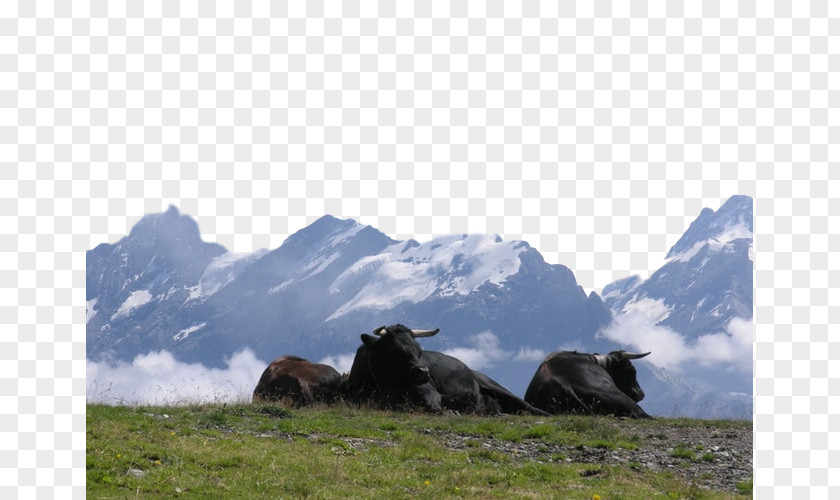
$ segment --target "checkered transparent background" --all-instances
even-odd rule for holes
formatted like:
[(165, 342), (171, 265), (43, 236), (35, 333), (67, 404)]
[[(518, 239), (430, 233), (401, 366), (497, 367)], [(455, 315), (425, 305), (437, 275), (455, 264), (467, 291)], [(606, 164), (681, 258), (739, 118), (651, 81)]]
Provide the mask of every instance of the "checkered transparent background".
[(828, 263), (839, 248), (837, 212), (840, 76), (838, 4), (830, 2), (546, 2), (467, 4), (392, 2), (329, 5), (316, 2), (99, 2), (1, 2), (0, 9), (0, 271), (2, 275), (0, 315), (16, 336), (0, 349), (0, 434), (0, 491), (6, 496), (84, 496), (85, 435), (84, 252), (100, 242), (119, 240), (142, 215), (174, 205), (197, 219), (204, 237), (237, 252), (279, 245), (287, 235), (326, 213), (372, 225), (393, 237), (424, 239), (451, 232), (487, 232), (530, 242), (550, 261), (569, 265), (586, 291), (598, 290), (614, 279), (655, 268), (703, 206), (715, 209), (733, 193), (756, 196), (755, 497), (837, 497), (840, 479), (828, 471), (840, 467), (838, 391), (830, 361), (840, 356), (840, 343), (829, 341), (829, 325), (840, 322), (840, 312), (827, 298), (839, 272)]

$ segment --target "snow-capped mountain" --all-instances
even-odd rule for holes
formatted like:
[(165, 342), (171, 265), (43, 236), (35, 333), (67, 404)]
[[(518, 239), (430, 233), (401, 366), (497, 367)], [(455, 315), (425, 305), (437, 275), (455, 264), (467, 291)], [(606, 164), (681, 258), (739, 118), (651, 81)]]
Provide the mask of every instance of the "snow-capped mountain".
[(621, 348), (654, 353), (636, 364), (647, 397), (641, 404), (650, 414), (742, 418), (751, 416), (752, 368), (752, 199), (737, 195), (715, 212), (705, 208), (669, 253), (667, 263), (647, 280), (634, 276), (604, 287), (604, 302), (597, 293), (586, 295), (567, 266), (549, 264), (525, 241), (506, 241), (490, 235), (447, 235), (425, 242), (394, 240), (372, 227), (326, 215), (289, 237), (279, 248), (244, 254), (228, 253), (222, 246), (202, 241), (196, 223), (172, 206), (165, 213), (147, 215), (117, 244), (102, 244), (87, 252), (87, 357), (91, 362), (129, 362), (150, 352), (166, 351), (177, 361), (222, 369), (236, 353), (248, 348), (266, 364), (279, 355), (293, 354), (347, 368), (360, 341), (359, 334), (383, 325), (401, 322), (415, 328), (441, 328), (441, 334), (421, 341), (423, 348), (451, 353), (521, 395), (545, 354), (558, 349), (600, 352)]
[[(565, 345), (581, 349), (590, 344), (596, 331), (608, 323), (611, 316), (597, 294), (586, 295), (566, 266), (547, 264), (539, 253), (525, 242), (484, 235), (447, 235), (427, 242), (397, 241), (368, 226), (326, 215), (291, 236), (277, 249), (244, 255), (226, 254), (221, 246), (201, 242), (195, 223), (172, 208), (167, 213), (145, 216), (126, 238), (113, 245), (101, 245), (88, 253), (88, 299), (87, 352), (89, 360), (127, 361), (152, 350), (165, 350), (185, 361), (220, 367), (234, 353), (248, 347), (267, 362), (282, 354), (297, 354), (314, 360), (352, 355), (359, 343), (359, 334), (385, 324), (400, 322), (419, 328), (441, 328), (441, 335), (424, 341), (424, 348), (460, 353), (476, 367), (522, 393), (542, 356)], [(150, 235), (146, 228), (157, 228), (163, 236)], [(174, 233), (181, 234), (176, 243), (166, 243)], [(191, 221), (188, 230), (183, 230), (183, 218)], [(189, 272), (182, 270), (178, 263), (185, 263)]]
[[(751, 414), (752, 373), (753, 247), (753, 199), (746, 196), (733, 196), (716, 211), (705, 208), (667, 255), (666, 264), (645, 280), (635, 276), (614, 282), (603, 289), (604, 301), (611, 311), (615, 321), (599, 335), (634, 348), (652, 350), (651, 365), (639, 371), (639, 379), (648, 394), (663, 396), (648, 399), (647, 408), (660, 414), (727, 416), (726, 408), (731, 409), (731, 416), (740, 418), (747, 408)], [(659, 389), (650, 391), (646, 387)]]
[(717, 212), (705, 207), (680, 239), (669, 251), (666, 264), (645, 281), (635, 276), (607, 285), (602, 292), (604, 303), (616, 314), (638, 311), (653, 317), (656, 324), (672, 328), (692, 338), (713, 331), (722, 331), (734, 317), (751, 318), (753, 305), (752, 253), (753, 245), (753, 219), (752, 198), (745, 196), (732, 196)]
[(160, 332), (167, 328), (177, 309), (175, 305), (187, 301), (195, 287), (200, 287), (201, 281), (211, 264), (226, 253), (225, 247), (201, 241), (197, 225), (191, 217), (181, 215), (175, 207), (171, 207), (164, 213), (145, 217), (132, 228), (130, 234), (115, 244), (102, 244), (87, 252), (86, 261), (87, 338), (89, 358), (108, 358), (114, 353), (143, 353), (164, 341)]

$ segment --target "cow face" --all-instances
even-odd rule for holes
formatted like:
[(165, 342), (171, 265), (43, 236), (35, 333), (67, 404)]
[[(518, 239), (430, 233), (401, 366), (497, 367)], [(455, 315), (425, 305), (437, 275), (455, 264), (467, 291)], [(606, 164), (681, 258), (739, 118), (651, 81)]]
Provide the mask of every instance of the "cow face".
[(603, 366), (610, 375), (618, 389), (636, 402), (641, 401), (646, 396), (639, 385), (637, 380), (635, 367), (632, 365), (631, 360), (641, 358), (650, 354), (650, 352), (642, 354), (633, 354), (621, 350), (614, 351), (607, 355)]
[(369, 350), (368, 358), (369, 368), (376, 384), (382, 387), (405, 387), (427, 383), (430, 379), (428, 367), (423, 364), (420, 359), (422, 349), (414, 338), (420, 336), (428, 336), (430, 332), (413, 331), (402, 325), (395, 325), (390, 327), (382, 327), (375, 330), (376, 337), (366, 334), (361, 335), (362, 342)]

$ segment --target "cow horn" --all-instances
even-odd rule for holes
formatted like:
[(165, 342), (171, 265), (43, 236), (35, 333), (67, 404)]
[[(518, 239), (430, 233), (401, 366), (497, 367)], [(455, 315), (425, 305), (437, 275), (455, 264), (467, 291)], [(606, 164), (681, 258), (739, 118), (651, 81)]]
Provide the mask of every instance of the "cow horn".
[(641, 354), (631, 353), (626, 353), (626, 352), (622, 354), (624, 358), (629, 360), (633, 360), (642, 358), (647, 356), (652, 353), (650, 352), (649, 352)]
[(374, 329), (372, 333), (378, 336), (383, 336), (386, 332), (386, 326), (381, 326), (381, 327)]
[(441, 330), (437, 328), (433, 330), (418, 330), (412, 329), (411, 332), (412, 336), (416, 338), (425, 337), (429, 337), (433, 336)]

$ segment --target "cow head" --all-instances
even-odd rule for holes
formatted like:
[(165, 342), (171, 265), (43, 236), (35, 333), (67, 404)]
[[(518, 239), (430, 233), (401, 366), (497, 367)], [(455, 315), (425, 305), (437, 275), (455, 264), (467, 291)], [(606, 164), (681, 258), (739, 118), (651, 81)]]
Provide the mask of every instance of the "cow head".
[(631, 360), (643, 358), (651, 353), (649, 352), (641, 354), (628, 353), (622, 350), (610, 352), (608, 355), (595, 355), (598, 364), (604, 368), (609, 374), (613, 380), (617, 388), (636, 402), (643, 400), (645, 395), (638, 383), (636, 376), (636, 368), (632, 365)]
[(428, 367), (421, 363), (420, 356), (422, 350), (415, 339), (421, 337), (429, 337), (438, 333), (440, 329), (430, 330), (413, 330), (399, 324), (388, 327), (381, 327), (372, 331), (377, 337), (366, 334), (361, 335), (362, 342), (369, 350), (367, 359), (368, 367), (377, 385), (383, 388), (388, 387), (406, 387), (427, 383), (430, 379)]

